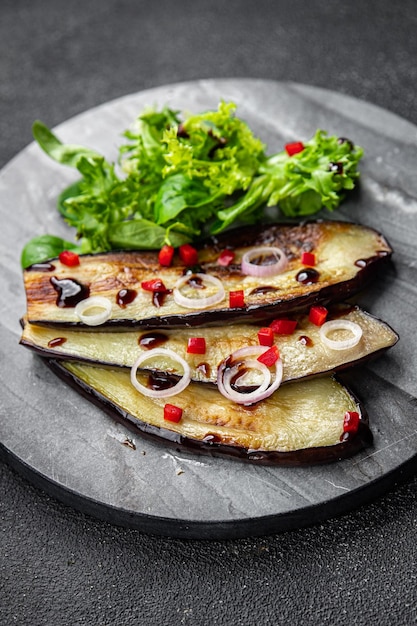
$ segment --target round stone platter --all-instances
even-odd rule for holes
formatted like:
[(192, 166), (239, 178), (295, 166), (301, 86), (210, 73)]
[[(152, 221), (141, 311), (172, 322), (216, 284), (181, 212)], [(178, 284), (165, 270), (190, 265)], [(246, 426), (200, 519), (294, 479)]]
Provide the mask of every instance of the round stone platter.
[(394, 248), (393, 264), (356, 300), (361, 306), (390, 324), (401, 335), (398, 344), (386, 354), (349, 374), (349, 382), (367, 407), (375, 444), (352, 458), (328, 465), (296, 468), (255, 466), (234, 460), (198, 456), (135, 436), (58, 379), (40, 358), (19, 345), (20, 329), (19, 320), (26, 310), (19, 258), (22, 247), (31, 237), (48, 232), (72, 239), (74, 235), (56, 213), (55, 204), (59, 192), (77, 177), (76, 172), (53, 162), (33, 143), (13, 159), (0, 173), (1, 257), (0, 375), (1, 379), (0, 455), (32, 482), (76, 509), (110, 522), (130, 526), (150, 533), (201, 539), (233, 538), (277, 532), (314, 523), (346, 512), (385, 492), (417, 468), (417, 278), (417, 128), (408, 122), (370, 104), (326, 90), (298, 84), (248, 79), (226, 79), (187, 82), (155, 88), (112, 101), (71, 119), (54, 130), (63, 141), (90, 146), (115, 161), (122, 133), (145, 107), (166, 105), (181, 111), (197, 112), (216, 107), (220, 99), (236, 101), (238, 114), (266, 144), (268, 154), (281, 150), (285, 142), (310, 138), (318, 127), (353, 140), (365, 149), (359, 186), (335, 213), (323, 213), (321, 217), (354, 220), (382, 231)]

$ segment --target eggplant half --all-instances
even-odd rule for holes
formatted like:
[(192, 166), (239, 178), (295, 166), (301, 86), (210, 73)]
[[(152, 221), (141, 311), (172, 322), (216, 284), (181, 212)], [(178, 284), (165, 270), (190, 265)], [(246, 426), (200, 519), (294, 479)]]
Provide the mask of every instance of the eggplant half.
[[(27, 317), (29, 322), (43, 325), (89, 327), (76, 313), (76, 304), (90, 296), (104, 297), (110, 304), (108, 318), (101, 324), (102, 328), (126, 328), (144, 326), (148, 328), (217, 325), (230, 322), (263, 320), (317, 304), (345, 300), (362, 289), (393, 251), (382, 235), (370, 228), (356, 224), (333, 221), (321, 221), (295, 225), (283, 224), (243, 228), (227, 232), (202, 244), (198, 251), (198, 267), (187, 267), (177, 257), (170, 268), (159, 265), (157, 252), (116, 252), (81, 256), (79, 266), (69, 268), (57, 259), (40, 265), (34, 265), (23, 271), (27, 303)], [(286, 261), (279, 273), (268, 274), (272, 248), (280, 248)], [(250, 253), (250, 266), (261, 267), (261, 277), (241, 270), (245, 254)], [(306, 252), (314, 256), (314, 267), (304, 265), (301, 260)], [(221, 260), (225, 251), (234, 253), (233, 260), (225, 266)], [(210, 304), (210, 298), (224, 289), (223, 300)], [(240, 302), (230, 298), (230, 293), (244, 296)], [(183, 304), (184, 299), (193, 302), (193, 308)], [(218, 279), (214, 287), (208, 279)], [(178, 291), (184, 297), (178, 304)]]
[[(264, 401), (250, 406), (237, 405), (223, 397), (212, 386), (193, 383), (169, 401), (183, 411), (179, 422), (167, 421), (164, 416), (165, 399), (150, 398), (142, 395), (131, 385), (129, 374), (125, 369), (102, 368), (75, 362), (58, 361), (51, 359), (47, 363), (58, 375), (92, 401), (105, 409), (110, 415), (136, 431), (174, 445), (178, 448), (219, 456), (226, 455), (255, 463), (286, 465), (290, 466), (323, 463), (339, 460), (352, 454), (373, 442), (365, 413), (360, 404), (346, 388), (332, 377), (321, 377), (285, 385)], [(142, 385), (150, 374), (142, 373)]]
[[(246, 347), (259, 345), (258, 332), (261, 328), (259, 324), (236, 324), (231, 332), (228, 326), (192, 328), (147, 330), (139, 329), (123, 332), (82, 331), (67, 329), (58, 335), (55, 328), (39, 326), (23, 321), (21, 344), (47, 357), (68, 360), (76, 360), (99, 365), (131, 367), (139, 356), (156, 348), (163, 347), (171, 350), (187, 361), (191, 370), (191, 380), (199, 382), (216, 383), (219, 364), (238, 350)], [(298, 323), (292, 335), (276, 334), (275, 338), (283, 363), (283, 382), (328, 372), (334, 372), (359, 363), (374, 356), (396, 344), (398, 335), (385, 323), (356, 306), (346, 305), (335, 305), (329, 309), (328, 320), (341, 320), (355, 323), (362, 331), (362, 338), (356, 346), (343, 350), (335, 350), (328, 347), (321, 340), (319, 327), (311, 322), (307, 314), (291, 315), (292, 321)], [(156, 356), (144, 361), (143, 368), (162, 371), (176, 375), (182, 374), (177, 362), (171, 361), (156, 351)], [(192, 354), (187, 351), (189, 340), (196, 337), (205, 339), (205, 354)], [(244, 376), (248, 385), (255, 384), (248, 373)]]

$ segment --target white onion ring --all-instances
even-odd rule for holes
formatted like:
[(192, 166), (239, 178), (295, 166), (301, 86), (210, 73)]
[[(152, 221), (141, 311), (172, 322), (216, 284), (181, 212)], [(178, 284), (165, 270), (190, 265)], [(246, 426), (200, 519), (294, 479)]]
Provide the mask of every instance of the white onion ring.
[(283, 367), (281, 357), (275, 362), (275, 380), (271, 383), (271, 374), (268, 368), (263, 363), (249, 359), (244, 362), (249, 367), (253, 367), (261, 371), (264, 375), (264, 379), (257, 389), (249, 393), (240, 392), (231, 388), (230, 382), (238, 369), (238, 366), (227, 367), (227, 362), (231, 359), (238, 362), (246, 357), (255, 356), (259, 356), (267, 351), (270, 347), (258, 346), (248, 346), (238, 350), (233, 353), (219, 365), (218, 371), (217, 382), (218, 388), (221, 394), (228, 399), (238, 404), (251, 404), (262, 400), (268, 397), (278, 389), (282, 381)]
[[(320, 328), (320, 337), (323, 343), (329, 348), (335, 350), (344, 350), (349, 349), (357, 345), (361, 338), (363, 333), (362, 329), (358, 324), (348, 320), (333, 320), (324, 323)], [(328, 337), (328, 333), (336, 330), (347, 330), (351, 332), (353, 336), (350, 338), (343, 340), (333, 340)]]
[[(110, 318), (112, 309), (112, 305), (109, 299), (101, 296), (92, 296), (80, 301), (75, 308), (75, 313), (82, 322), (90, 326), (97, 326), (102, 324)], [(99, 309), (99, 312), (92, 314), (88, 314), (88, 310), (95, 309)]]
[[(174, 301), (180, 306), (191, 309), (202, 309), (219, 303), (225, 298), (225, 290), (221, 281), (217, 278), (211, 275), (202, 273), (196, 273), (192, 274), (187, 274), (179, 279), (175, 285), (173, 291)], [(184, 286), (192, 277), (196, 277), (202, 281), (215, 285), (219, 290), (211, 296), (199, 298), (190, 298), (183, 295), (180, 291), (181, 287)]]
[(265, 364), (255, 360), (247, 360), (244, 365), (249, 368), (260, 370), (263, 375), (263, 379), (258, 388), (251, 392), (244, 394), (232, 388), (231, 383), (232, 379), (239, 370), (239, 364), (225, 369), (223, 376), (219, 384), (219, 391), (227, 397), (237, 403), (241, 403), (243, 394), (244, 395), (245, 403), (249, 403), (258, 399), (259, 395), (268, 389), (271, 381), (271, 373)]
[[(241, 270), (243, 274), (258, 277), (265, 277), (275, 275), (281, 273), (285, 268), (287, 266), (288, 260), (284, 252), (278, 247), (266, 247), (258, 247), (248, 251), (243, 255), (241, 265)], [(256, 258), (263, 255), (274, 256), (278, 259), (276, 263), (261, 265), (252, 263), (252, 259)]]
[[(131, 368), (131, 383), (139, 392), (146, 396), (156, 398), (164, 398), (176, 395), (185, 389), (188, 385), (190, 381), (190, 367), (186, 361), (172, 350), (163, 348), (155, 348), (140, 355)], [(175, 385), (169, 388), (157, 390), (147, 388), (138, 381), (136, 376), (138, 368), (144, 361), (156, 356), (167, 356), (181, 365), (183, 369), (183, 375)]]

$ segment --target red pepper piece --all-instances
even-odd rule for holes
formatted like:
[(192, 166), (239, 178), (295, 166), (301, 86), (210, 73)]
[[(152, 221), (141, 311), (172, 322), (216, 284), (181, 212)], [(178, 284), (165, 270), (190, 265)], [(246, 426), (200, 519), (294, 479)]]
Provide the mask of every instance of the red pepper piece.
[(164, 407), (164, 420), (177, 423), (181, 420), (183, 409), (174, 405), (167, 403)]
[(275, 364), (278, 359), (280, 358), (280, 354), (277, 346), (275, 345), (274, 345), (256, 359), (268, 367), (270, 367)]
[(78, 266), (80, 264), (80, 260), (78, 254), (74, 253), (73, 251), (65, 250), (59, 254), (59, 259), (61, 263), (67, 266), (72, 267)]
[(233, 261), (235, 257), (235, 253), (232, 250), (226, 249), (222, 251), (217, 260), (218, 264), (225, 267), (230, 265)]
[(158, 278), (155, 278), (141, 283), (141, 287), (146, 291), (155, 292), (166, 292), (167, 290), (162, 280)]
[(188, 341), (187, 349), (187, 353), (194, 354), (205, 354), (206, 350), (206, 342), (204, 337), (191, 337)]
[(230, 308), (236, 308), (245, 306), (244, 294), (244, 290), (236, 290), (238, 291), (233, 291), (229, 292), (229, 304)]
[(316, 263), (316, 259), (314, 254), (309, 252), (303, 252), (301, 259), (301, 263), (304, 265), (309, 266), (315, 266)]
[(272, 346), (274, 341), (274, 333), (271, 327), (262, 327), (258, 332), (258, 336), (259, 344), (262, 346)]
[(192, 266), (198, 264), (198, 251), (194, 247), (189, 244), (184, 244), (179, 247), (179, 252), (180, 258), (186, 266)]
[(304, 149), (304, 145), (302, 142), (296, 141), (298, 142), (292, 142), (285, 145), (285, 149), (288, 155), (292, 156), (303, 151)]
[(312, 306), (309, 313), (309, 321), (317, 326), (322, 326), (326, 320), (328, 314), (328, 310), (322, 306)]
[(158, 260), (160, 265), (165, 267), (169, 267), (172, 263), (173, 258), (174, 254), (174, 247), (169, 245), (164, 245), (159, 252), (158, 256)]
[(343, 431), (345, 433), (356, 433), (359, 427), (360, 417), (358, 412), (354, 411), (347, 411), (344, 416)]
[(271, 322), (270, 327), (275, 334), (286, 335), (290, 335), (294, 332), (297, 325), (297, 321), (288, 319), (276, 319)]

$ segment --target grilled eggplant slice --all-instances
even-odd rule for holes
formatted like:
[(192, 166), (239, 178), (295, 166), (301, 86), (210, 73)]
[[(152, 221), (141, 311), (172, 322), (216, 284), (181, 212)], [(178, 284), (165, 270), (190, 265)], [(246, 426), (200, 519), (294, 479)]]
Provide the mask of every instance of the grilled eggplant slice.
[[(110, 318), (102, 324), (103, 328), (144, 326), (148, 328), (198, 326), (228, 322), (261, 320), (319, 303), (344, 300), (363, 288), (384, 260), (390, 257), (392, 250), (385, 238), (371, 228), (344, 222), (329, 221), (292, 225), (286, 224), (243, 228), (228, 232), (202, 245), (199, 251), (199, 267), (194, 271), (219, 278), (226, 292), (222, 302), (191, 311), (176, 303), (173, 292), (175, 285), (189, 269), (177, 261), (170, 267), (160, 267), (157, 252), (117, 252), (82, 256), (80, 266), (68, 267), (55, 260), (45, 264), (32, 266), (24, 272), (28, 320), (32, 323), (47, 325), (88, 327), (78, 319), (74, 308), (77, 302), (89, 296), (103, 296), (111, 302)], [(283, 250), (288, 260), (286, 267), (281, 273), (265, 278), (242, 275), (241, 264), (243, 253), (261, 247), (277, 247)], [(233, 263), (225, 267), (218, 262), (221, 252), (231, 247), (235, 255)], [(244, 306), (229, 306), (229, 294), (240, 290), (244, 291)], [(143, 283), (157, 278), (163, 282), (164, 289), (151, 292), (142, 288)], [(301, 262), (302, 252), (313, 252), (316, 262), (314, 267), (306, 267)], [(201, 286), (190, 276), (187, 287), (193, 295), (202, 293)], [(211, 286), (204, 286), (204, 296), (211, 296)]]
[[(184, 411), (178, 424), (164, 420), (164, 406), (166, 401), (162, 399), (152, 399), (138, 394), (130, 382), (129, 373), (123, 369), (110, 369), (72, 362), (50, 360), (49, 364), (55, 372), (89, 399), (101, 406), (112, 416), (138, 432), (152, 436), (181, 448), (214, 455), (227, 455), (256, 463), (288, 465), (300, 465), (330, 462), (349, 456), (373, 441), (364, 409), (345, 387), (331, 377), (316, 378), (286, 385), (265, 401), (251, 406), (236, 405), (222, 397), (216, 390), (209, 386), (193, 383), (171, 400)], [(360, 416), (357, 432), (347, 432), (344, 425), (346, 411)], [(146, 383), (147, 374), (143, 374), (142, 384)]]
[[(227, 326), (198, 328), (198, 336), (205, 339), (206, 351), (204, 355), (187, 353), (188, 340), (196, 335), (196, 329), (189, 328), (179, 329), (135, 330), (124, 332), (98, 332), (67, 329), (58, 336), (56, 329), (30, 324), (25, 321), (20, 343), (44, 356), (69, 360), (77, 360), (109, 366), (131, 367), (140, 354), (156, 347), (164, 347), (174, 351), (190, 364), (192, 381), (216, 383), (218, 364), (240, 348), (259, 344), (258, 339), (259, 324), (236, 324), (232, 334)], [(283, 383), (308, 376), (337, 371), (361, 362), (393, 346), (399, 337), (388, 325), (355, 306), (347, 305), (336, 305), (329, 310), (328, 320), (338, 319), (351, 321), (359, 325), (363, 332), (361, 341), (355, 347), (341, 351), (329, 349), (320, 340), (319, 328), (310, 322), (306, 314), (291, 317), (297, 324), (295, 332), (290, 335), (275, 335), (275, 342), (278, 346), (284, 365)], [(174, 374), (180, 374), (175, 365), (157, 356), (145, 363), (148, 369), (160, 370)], [(247, 384), (256, 384), (246, 377)]]

